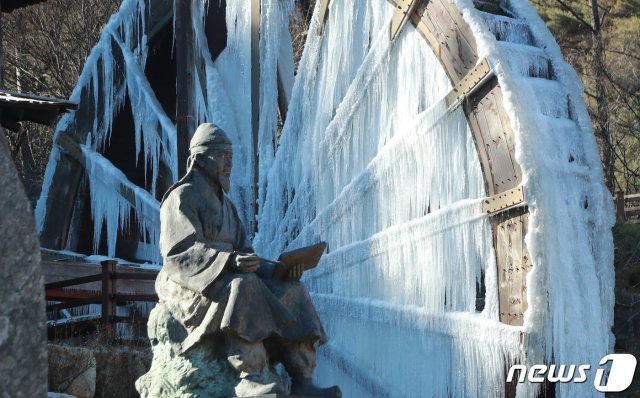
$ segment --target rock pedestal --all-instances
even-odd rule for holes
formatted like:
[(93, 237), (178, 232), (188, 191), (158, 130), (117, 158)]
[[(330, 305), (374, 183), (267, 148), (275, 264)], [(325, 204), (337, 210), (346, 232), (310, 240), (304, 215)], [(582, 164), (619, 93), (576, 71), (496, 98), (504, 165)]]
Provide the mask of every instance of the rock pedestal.
[(17, 398), (38, 398), (47, 396), (47, 360), (44, 287), (40, 266), (40, 253), (38, 237), (35, 228), (34, 215), (6, 145), (4, 133), (0, 128), (0, 278), (2, 285), (0, 292), (0, 374), (1, 397)]
[[(157, 307), (150, 313), (149, 326), (149, 337), (152, 342), (153, 358), (151, 369), (136, 381), (136, 389), (142, 398), (194, 398), (198, 397), (223, 398), (235, 396), (234, 389), (239, 380), (238, 374), (229, 364), (226, 358), (220, 358), (216, 353), (201, 346), (190, 351), (188, 357), (176, 355), (169, 340), (168, 331), (163, 323), (156, 323), (157, 313), (161, 309)], [(262, 382), (280, 382), (279, 377), (273, 370), (265, 369)]]

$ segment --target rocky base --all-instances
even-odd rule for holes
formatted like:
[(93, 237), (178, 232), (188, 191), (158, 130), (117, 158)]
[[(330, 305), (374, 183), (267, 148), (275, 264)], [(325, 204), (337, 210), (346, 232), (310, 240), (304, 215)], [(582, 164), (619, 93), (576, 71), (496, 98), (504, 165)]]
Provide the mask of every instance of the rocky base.
[[(169, 341), (167, 327), (158, 321), (157, 314), (162, 309), (157, 307), (150, 313), (149, 331), (149, 337), (152, 342), (153, 359), (150, 370), (136, 381), (135, 386), (141, 398), (194, 398), (198, 397), (221, 398), (233, 397), (237, 394), (234, 389), (239, 384), (239, 374), (229, 363), (216, 352), (215, 347), (202, 345), (191, 349), (187, 357), (177, 355)], [(265, 368), (260, 379), (254, 379), (262, 384), (277, 383), (282, 384), (282, 379), (272, 368)]]
[[(86, 347), (63, 346), (50, 344), (48, 348), (49, 356), (49, 386), (50, 394), (60, 393), (79, 398), (104, 398), (108, 397), (131, 398), (137, 398), (138, 394), (134, 386), (134, 381), (149, 369), (151, 361), (151, 349), (125, 347), (109, 345)], [(51, 395), (61, 397), (65, 395)]]
[[(239, 380), (238, 374), (228, 363), (227, 359), (212, 359), (207, 351), (196, 349), (186, 358), (175, 355), (169, 342), (158, 343), (153, 348), (153, 361), (150, 371), (135, 381), (136, 388), (142, 398), (193, 398), (200, 397), (223, 398), (236, 396), (234, 389)], [(272, 369), (265, 369), (261, 382), (265, 384), (280, 381), (279, 377)]]

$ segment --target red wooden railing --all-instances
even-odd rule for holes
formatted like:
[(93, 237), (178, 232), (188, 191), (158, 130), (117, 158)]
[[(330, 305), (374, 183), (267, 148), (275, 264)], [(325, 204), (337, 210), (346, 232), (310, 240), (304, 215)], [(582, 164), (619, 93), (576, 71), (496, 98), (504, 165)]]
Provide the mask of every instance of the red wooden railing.
[[(65, 263), (49, 263), (49, 267), (44, 262), (43, 269), (46, 279), (58, 279), (45, 284), (45, 295), (48, 302), (53, 301), (57, 303), (47, 305), (46, 310), (48, 312), (94, 304), (101, 304), (100, 322), (105, 333), (110, 337), (115, 337), (115, 324), (121, 322), (131, 322), (130, 317), (116, 316), (116, 308), (118, 303), (139, 301), (146, 302), (158, 302), (158, 297), (153, 288), (153, 282), (156, 278), (158, 272), (153, 270), (136, 270), (129, 267), (118, 265), (116, 261), (109, 260), (101, 262), (101, 272), (94, 274), (65, 279), (58, 269), (64, 268)], [(78, 273), (92, 272), (99, 266), (95, 264), (84, 264), (70, 263), (69, 270), (80, 267)], [(118, 280), (139, 281), (143, 283), (128, 284), (119, 290)]]

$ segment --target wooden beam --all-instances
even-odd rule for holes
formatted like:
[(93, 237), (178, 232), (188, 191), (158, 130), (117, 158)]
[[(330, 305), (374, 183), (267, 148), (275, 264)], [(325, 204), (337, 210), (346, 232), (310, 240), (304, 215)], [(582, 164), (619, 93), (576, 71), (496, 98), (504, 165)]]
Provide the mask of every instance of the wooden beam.
[(483, 200), (483, 212), (490, 214), (495, 214), (504, 210), (523, 205), (525, 202), (523, 187), (519, 186), (515, 188), (493, 196)]
[(487, 81), (487, 78), (492, 74), (492, 70), (486, 58), (484, 58), (459, 81), (454, 86), (447, 96), (445, 98), (447, 109), (457, 104), (478, 89), (480, 85)]
[(324, 30), (324, 26), (328, 15), (329, 9), (330, 0), (321, 0), (320, 9), (319, 19), (318, 20), (317, 35), (322, 35)]
[[(154, 284), (158, 271), (141, 269), (137, 266), (118, 264), (114, 276), (118, 281), (118, 293), (135, 295), (136, 294), (156, 294)], [(43, 275), (45, 283), (52, 285), (58, 282), (76, 278), (81, 278), (98, 274), (102, 272), (100, 265), (75, 261), (43, 261), (42, 266)], [(96, 282), (86, 283), (74, 286), (65, 290), (65, 294), (73, 295), (73, 292), (85, 292), (82, 294), (98, 294), (101, 290), (101, 278)], [(47, 292), (47, 296), (51, 292), (56, 293), (56, 289)]]
[(145, 5), (148, 14), (145, 27), (146, 31), (145, 33), (150, 41), (164, 26), (172, 20), (173, 12), (173, 0), (147, 0)]
[(615, 201), (616, 211), (616, 215), (618, 219), (623, 221), (626, 219), (625, 212), (625, 198), (622, 192), (618, 191), (617, 193), (616, 191)]
[[(84, 169), (80, 163), (68, 154), (63, 152), (57, 161), (45, 202), (46, 209), (43, 222), (43, 226), (40, 236), (41, 246), (50, 249), (61, 250), (67, 248), (68, 235), (77, 194), (84, 171)], [(81, 88), (77, 111), (73, 111), (67, 117), (71, 119), (64, 130), (58, 131), (56, 135), (66, 134), (76, 142), (85, 142), (89, 132), (93, 131), (95, 116), (103, 113), (104, 108), (104, 101), (94, 98), (95, 89), (94, 87), (95, 81), (91, 80), (89, 84)], [(114, 55), (114, 61), (120, 68), (124, 64), (122, 58)], [(102, 87), (103, 81), (102, 74), (99, 74), (98, 87)], [(97, 70), (102, 70), (102, 60), (98, 60)], [(114, 74), (114, 79), (121, 78)]]
[(194, 35), (192, 23), (192, 0), (175, 0), (175, 38), (177, 74), (176, 83), (176, 95), (177, 99), (176, 108), (177, 153), (178, 169), (178, 179), (186, 173), (186, 160), (188, 156), (189, 141), (196, 128), (195, 96), (195, 80), (194, 76), (195, 66), (195, 60)]
[(41, 247), (57, 250), (61, 250), (66, 248), (69, 229), (76, 197), (84, 169), (80, 164), (67, 154), (62, 153), (57, 163), (45, 204), (46, 210), (44, 217), (42, 230), (40, 234)]
[(633, 216), (640, 215), (640, 207), (638, 206), (634, 207), (631, 207), (625, 208), (625, 216), (630, 217), (628, 216)]
[[(425, 38), (439, 60), (453, 84), (457, 83), (464, 75), (477, 64), (478, 59), (475, 39), (469, 27), (464, 20), (461, 13), (447, 0), (431, 0), (421, 2), (411, 17), (411, 21)], [(398, 0), (387, 0), (397, 8)]]
[(624, 198), (625, 201), (636, 201), (640, 200), (640, 194), (628, 194), (630, 195), (625, 195)]
[(524, 313), (528, 307), (526, 277), (532, 266), (524, 239), (526, 235), (529, 214), (527, 207), (518, 207), (498, 214), (492, 217), (492, 227), (494, 244), (497, 260), (499, 299), (499, 318), (501, 322), (512, 325), (519, 326), (523, 325)]
[(111, 319), (116, 315), (116, 301), (113, 296), (117, 293), (116, 286), (116, 280), (111, 277), (112, 273), (115, 273), (117, 262), (113, 260), (106, 260), (101, 263), (102, 267), (102, 320), (107, 337), (111, 338), (115, 338), (115, 326)]
[(411, 16), (416, 10), (420, 0), (399, 0), (396, 6), (396, 10), (393, 16), (391, 21), (389, 33), (389, 37), (391, 41), (395, 40), (395, 39)]

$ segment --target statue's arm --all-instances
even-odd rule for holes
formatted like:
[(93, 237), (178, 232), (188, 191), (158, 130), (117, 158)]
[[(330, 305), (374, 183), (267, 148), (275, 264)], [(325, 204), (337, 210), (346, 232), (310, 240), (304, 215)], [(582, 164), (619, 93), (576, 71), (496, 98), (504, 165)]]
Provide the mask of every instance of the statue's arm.
[[(174, 193), (163, 204), (161, 210), (161, 224), (160, 247), (164, 262), (164, 270), (173, 281), (192, 290), (202, 293), (224, 272), (226, 266), (233, 254), (233, 247), (223, 247), (207, 240), (204, 235), (201, 221), (198, 216), (196, 206), (186, 198), (180, 197), (179, 192)], [(212, 214), (213, 218), (220, 215)]]

